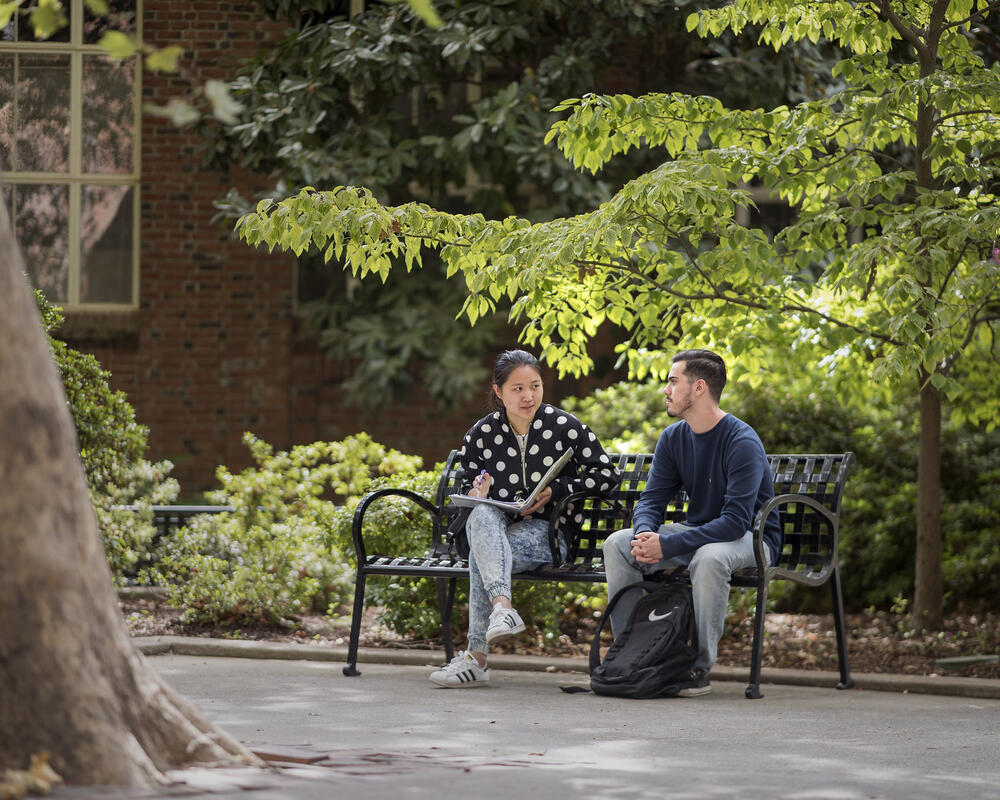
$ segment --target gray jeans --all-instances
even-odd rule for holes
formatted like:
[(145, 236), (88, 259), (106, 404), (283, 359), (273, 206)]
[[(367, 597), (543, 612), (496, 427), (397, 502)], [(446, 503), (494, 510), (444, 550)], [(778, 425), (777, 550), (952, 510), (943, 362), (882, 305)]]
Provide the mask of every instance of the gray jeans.
[[(607, 538), (603, 547), (609, 597), (613, 597), (620, 588), (642, 580), (646, 574), (663, 570), (687, 567), (691, 575), (695, 617), (699, 641), (699, 653), (695, 666), (708, 672), (716, 661), (718, 643), (724, 628), (732, 572), (755, 565), (752, 534), (748, 531), (741, 539), (707, 544), (694, 551), (652, 564), (639, 563), (631, 554), (632, 528), (617, 531)], [(635, 589), (622, 598), (616, 606), (611, 617), (612, 632), (616, 638), (625, 628), (633, 608), (642, 595), (642, 589)], [(658, 528), (661, 535), (686, 526), (682, 523), (671, 523)]]
[[(486, 505), (477, 505), (470, 514), (466, 526), (470, 549), (470, 594), (468, 650), (484, 653), (488, 651), (485, 636), (494, 598), (499, 596), (511, 597), (511, 573), (530, 569), (552, 561), (547, 532), (549, 523), (544, 519), (517, 519), (513, 521), (499, 509)], [(561, 547), (564, 558), (567, 551)]]

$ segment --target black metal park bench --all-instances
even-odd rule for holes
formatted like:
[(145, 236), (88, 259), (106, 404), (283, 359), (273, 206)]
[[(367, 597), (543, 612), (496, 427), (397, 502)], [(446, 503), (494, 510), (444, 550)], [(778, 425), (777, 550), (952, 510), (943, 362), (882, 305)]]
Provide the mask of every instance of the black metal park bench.
[[(733, 574), (733, 586), (757, 589), (749, 683), (745, 693), (748, 698), (759, 698), (768, 585), (773, 580), (786, 580), (813, 587), (829, 584), (836, 630), (841, 689), (851, 687), (838, 557), (839, 518), (844, 485), (855, 462), (854, 454), (769, 455), (776, 497), (760, 511), (754, 525), (756, 567)], [(468, 561), (460, 557), (446, 529), (457, 509), (447, 502), (448, 495), (459, 491), (460, 477), (454, 450), (445, 463), (433, 502), (407, 489), (382, 489), (366, 495), (355, 510), (352, 533), (358, 563), (353, 612), (345, 676), (359, 675), (357, 659), (367, 577), (377, 575), (436, 579), (442, 634), (447, 659), (454, 657), (451, 622), (457, 579), (468, 579)], [(551, 512), (549, 534), (554, 564), (511, 576), (517, 580), (605, 583), (601, 549), (604, 539), (617, 530), (630, 527), (633, 510), (648, 476), (652, 454), (611, 454), (623, 478), (616, 492), (606, 496), (585, 496), (582, 531), (571, 542), (568, 558), (563, 562), (556, 546), (561, 505), (582, 499), (580, 495), (566, 497)], [(424, 554), (370, 553), (365, 543), (364, 518), (371, 505), (390, 494), (407, 498), (431, 515), (432, 529), (430, 546)], [(779, 509), (783, 539), (782, 553), (775, 567), (765, 561), (763, 546), (763, 521), (773, 508)], [(685, 496), (680, 494), (665, 513), (665, 522), (684, 521)]]

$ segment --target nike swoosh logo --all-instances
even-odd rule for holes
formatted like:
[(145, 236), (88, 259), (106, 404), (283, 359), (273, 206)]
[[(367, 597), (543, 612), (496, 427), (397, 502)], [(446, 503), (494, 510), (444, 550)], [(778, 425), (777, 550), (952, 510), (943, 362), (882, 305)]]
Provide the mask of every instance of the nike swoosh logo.
[(671, 609), (671, 610), (663, 614), (657, 614), (654, 608), (649, 614), (648, 617), (649, 621), (655, 622), (664, 619), (668, 617), (672, 614), (675, 609)]

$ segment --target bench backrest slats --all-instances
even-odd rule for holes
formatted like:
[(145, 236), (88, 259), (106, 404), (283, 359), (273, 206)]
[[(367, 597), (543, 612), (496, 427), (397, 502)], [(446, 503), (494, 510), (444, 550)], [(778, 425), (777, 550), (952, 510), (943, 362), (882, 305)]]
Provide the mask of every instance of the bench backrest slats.
[(821, 455), (814, 454), (792, 455), (776, 455), (770, 457), (775, 486), (775, 494), (797, 494), (804, 495), (823, 505), (832, 516), (832, 520), (802, 502), (784, 504), (780, 510), (783, 544), (777, 566), (787, 573), (795, 573), (798, 578), (815, 583), (825, 581), (828, 573), (837, 563), (838, 531), (841, 498), (847, 477), (854, 463), (854, 453)]
[(458, 459), (458, 451), (453, 450), (449, 453), (438, 485), (434, 502), (438, 508), (443, 507), (449, 494), (459, 493), (461, 488), (461, 480), (463, 472), (460, 467)]
[[(839, 521), (840, 503), (846, 478), (854, 463), (854, 454), (840, 454), (769, 455), (775, 494), (798, 494), (806, 496), (823, 505), (834, 518), (834, 525), (824, 516), (804, 503), (793, 503), (782, 506), (779, 513), (783, 536), (783, 547), (778, 566), (790, 572), (820, 575), (835, 565), (837, 534), (835, 523)], [(646, 484), (652, 460), (651, 453), (631, 454), (611, 454), (622, 478), (618, 489), (610, 499), (587, 498), (576, 511), (580, 519), (581, 532), (571, 546), (569, 563), (586, 564), (601, 560), (601, 548), (605, 539), (613, 532), (630, 526), (635, 506)], [(451, 451), (437, 491), (436, 504), (441, 508), (448, 494), (458, 491), (461, 475), (457, 465), (457, 452)], [(664, 522), (683, 522), (686, 517), (687, 494), (680, 492), (668, 506), (664, 516)], [(433, 550), (438, 553), (447, 551), (449, 546), (444, 536), (447, 518), (436, 526)]]

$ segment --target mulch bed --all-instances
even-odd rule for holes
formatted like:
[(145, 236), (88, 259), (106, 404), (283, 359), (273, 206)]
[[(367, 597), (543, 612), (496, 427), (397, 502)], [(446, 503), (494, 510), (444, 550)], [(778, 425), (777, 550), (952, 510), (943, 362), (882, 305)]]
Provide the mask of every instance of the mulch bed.
[[(912, 631), (902, 616), (885, 612), (847, 614), (851, 670), (855, 673), (881, 673), (915, 675), (942, 675), (1000, 679), (1000, 664), (979, 660), (1000, 653), (1000, 613), (949, 615), (941, 632)], [(260, 624), (203, 626), (182, 623), (179, 611), (158, 600), (129, 598), (119, 601), (132, 636), (174, 635), (293, 642), (315, 646), (347, 644), (350, 616), (332, 617), (320, 614), (307, 614), (295, 621), (295, 627), (279, 627)], [(767, 616), (764, 667), (838, 671), (836, 643), (832, 615), (801, 615), (772, 613)], [(563, 620), (563, 635), (547, 640), (529, 633), (495, 649), (499, 652), (556, 656), (587, 656), (595, 625), (592, 617), (581, 616)], [(718, 665), (748, 667), (752, 640), (751, 619), (731, 620), (726, 634), (720, 642)], [(440, 642), (404, 639), (377, 623), (376, 609), (368, 609), (362, 625), (362, 647), (417, 647), (440, 646)], [(937, 660), (963, 657), (971, 660), (957, 668), (947, 668)]]

